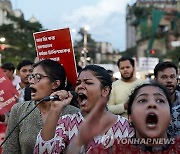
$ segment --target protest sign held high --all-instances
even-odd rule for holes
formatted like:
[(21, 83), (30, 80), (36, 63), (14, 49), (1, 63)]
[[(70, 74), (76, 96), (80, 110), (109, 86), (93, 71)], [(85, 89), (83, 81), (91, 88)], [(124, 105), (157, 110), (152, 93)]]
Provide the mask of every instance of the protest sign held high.
[(70, 34), (69, 28), (66, 28), (64, 29), (50, 30), (39, 32), (33, 34), (34, 36), (35, 44), (37, 53), (37, 57), (41, 60), (45, 59), (49, 59), (57, 61), (62, 64), (66, 72), (67, 78), (70, 83), (75, 87), (77, 77), (76, 66), (73, 48), (72, 47), (71, 35)]

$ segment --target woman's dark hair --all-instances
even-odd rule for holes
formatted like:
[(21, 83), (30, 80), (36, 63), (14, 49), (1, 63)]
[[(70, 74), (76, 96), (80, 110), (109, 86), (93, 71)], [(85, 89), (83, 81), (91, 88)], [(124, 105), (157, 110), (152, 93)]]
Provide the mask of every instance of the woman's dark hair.
[(66, 81), (66, 74), (64, 69), (62, 65), (59, 63), (55, 61), (49, 59), (45, 59), (45, 60), (40, 61), (34, 64), (33, 67), (34, 68), (38, 66), (41, 66), (44, 70), (51, 81), (53, 82), (57, 80), (60, 80), (60, 86), (55, 90), (60, 90), (65, 89)]
[(98, 78), (101, 83), (101, 87), (103, 88), (107, 86), (110, 88), (110, 92), (111, 92), (112, 86), (112, 81), (111, 77), (108, 73), (106, 69), (100, 66), (96, 65), (88, 65), (80, 71), (79, 74), (80, 75), (82, 71), (89, 71), (93, 72), (94, 76), (96, 76), (96, 78)]
[(165, 87), (164, 86), (159, 84), (160, 83), (151, 82), (153, 83), (148, 83), (137, 86), (132, 93), (129, 98), (128, 103), (128, 111), (127, 109), (128, 115), (130, 115), (132, 111), (131, 112), (132, 105), (134, 101), (134, 100), (138, 93), (141, 88), (149, 86), (156, 87), (162, 90), (162, 91), (165, 95), (168, 101), (170, 109), (170, 113), (171, 112), (171, 108), (172, 108), (171, 102), (167, 91)]

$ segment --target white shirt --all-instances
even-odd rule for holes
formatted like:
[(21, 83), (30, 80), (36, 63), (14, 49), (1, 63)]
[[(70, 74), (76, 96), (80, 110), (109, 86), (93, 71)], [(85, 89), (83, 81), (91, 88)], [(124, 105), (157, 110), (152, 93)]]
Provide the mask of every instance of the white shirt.
[(19, 84), (21, 82), (21, 78), (19, 76), (15, 75), (13, 80), (12, 83), (16, 88), (17, 84)]
[(21, 88), (20, 84), (19, 82), (16, 86), (16, 91), (17, 89), (20, 95), (18, 99), (18, 102), (24, 102), (25, 101), (24, 98), (25, 92), (25, 88)]

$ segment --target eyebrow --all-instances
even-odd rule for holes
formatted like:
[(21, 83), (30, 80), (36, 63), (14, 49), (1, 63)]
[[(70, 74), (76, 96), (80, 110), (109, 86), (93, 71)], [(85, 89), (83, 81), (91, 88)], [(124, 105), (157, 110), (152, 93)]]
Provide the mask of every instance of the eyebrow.
[(160, 76), (173, 76), (171, 75), (177, 76), (177, 74), (173, 73), (169, 74), (163, 74)]
[[(83, 80), (87, 81), (88, 80), (92, 80), (94, 79), (84, 78), (86, 79), (82, 79)], [(77, 81), (81, 81), (81, 79), (78, 79), (77, 80)]]
[[(146, 93), (142, 93), (138, 95), (137, 96), (135, 99), (135, 100), (142, 96), (145, 96), (146, 97), (150, 94)], [(165, 98), (167, 97), (163, 94), (158, 92), (153, 94), (155, 96), (163, 96)]]

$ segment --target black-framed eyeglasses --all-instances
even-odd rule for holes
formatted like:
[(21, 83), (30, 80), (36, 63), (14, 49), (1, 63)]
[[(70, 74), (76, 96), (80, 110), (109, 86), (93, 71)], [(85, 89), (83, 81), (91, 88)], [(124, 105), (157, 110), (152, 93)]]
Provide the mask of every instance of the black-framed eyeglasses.
[(45, 77), (49, 77), (48, 76), (37, 73), (35, 74), (30, 74), (28, 78), (29, 81), (33, 79), (34, 79), (35, 82), (38, 82)]

